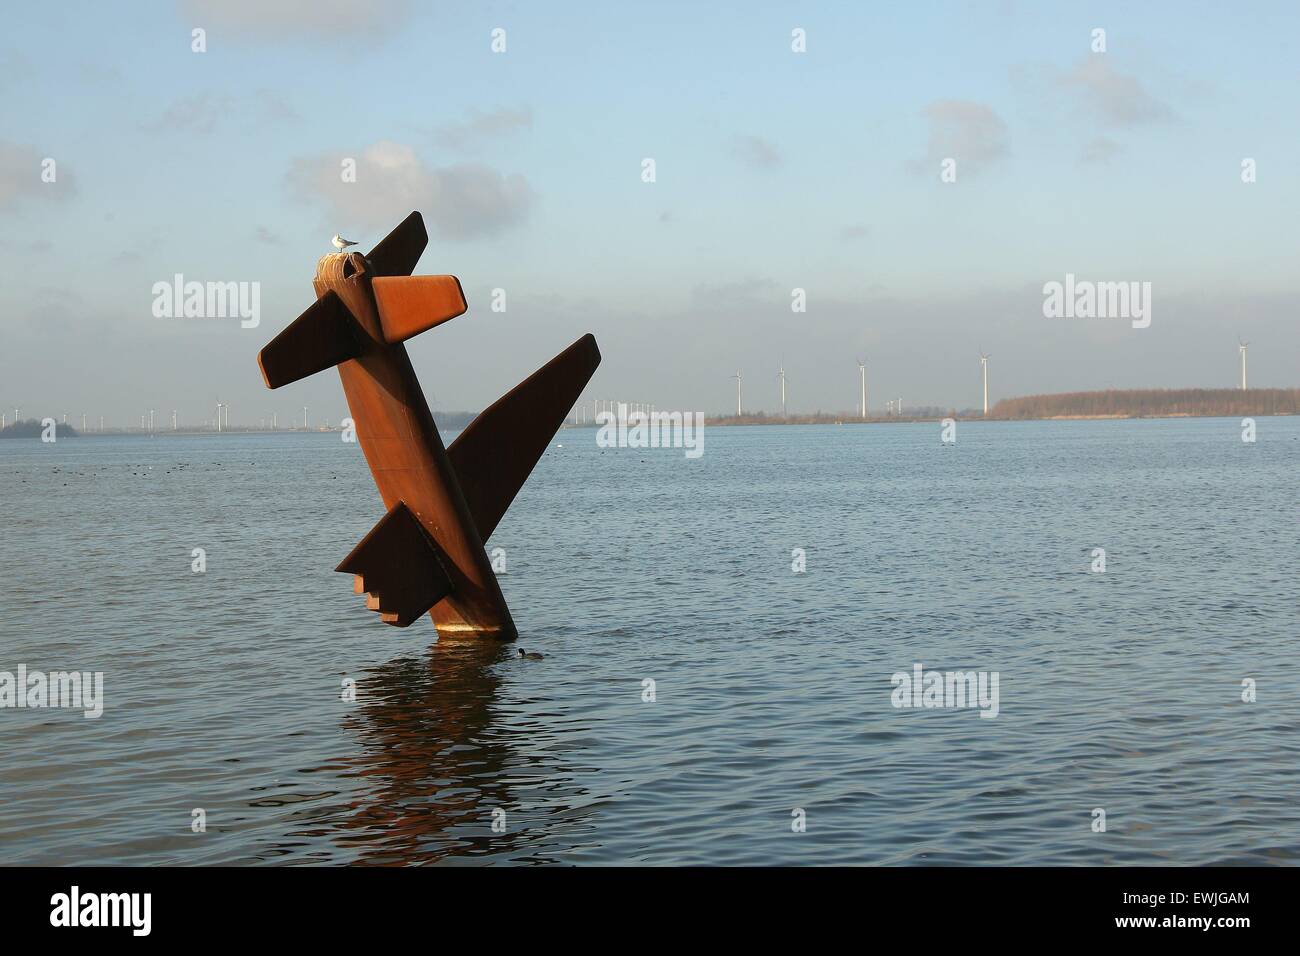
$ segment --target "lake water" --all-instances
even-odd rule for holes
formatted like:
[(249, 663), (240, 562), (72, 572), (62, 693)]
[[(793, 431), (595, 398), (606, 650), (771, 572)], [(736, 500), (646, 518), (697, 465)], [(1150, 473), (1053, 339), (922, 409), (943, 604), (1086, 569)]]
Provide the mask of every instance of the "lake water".
[[(99, 720), (70, 709), (0, 709), (0, 864), (402, 863), (905, 864), (1295, 863), (1300, 854), (1300, 523), (1300, 419), (1259, 418), (1257, 442), (1243, 444), (1237, 419), (959, 424), (956, 446), (942, 446), (938, 424), (707, 428), (704, 457), (690, 461), (681, 450), (598, 449), (593, 428), (562, 431), (488, 545), (505, 549), (503, 589), (532, 660), (488, 641), (438, 645), (427, 617), (404, 631), (381, 624), (334, 566), (384, 513), (358, 448), (324, 434), (1, 441), (0, 669), (103, 671), (105, 705)], [(925, 668), (999, 673), (998, 716), (968, 708), (895, 708), (892, 674)], [(206, 573), (191, 572), (193, 548), (206, 549)], [(1106, 549), (1106, 572), (1093, 572), (1093, 548)], [(1243, 680), (1256, 680), (1257, 701), (1243, 702)], [(793, 549), (804, 549), (806, 572), (792, 572)], [(192, 833), (193, 811), (203, 809), (207, 832)], [(344, 679), (356, 680), (356, 701), (342, 700)], [(1106, 832), (1094, 832), (1094, 809), (1105, 810)]]

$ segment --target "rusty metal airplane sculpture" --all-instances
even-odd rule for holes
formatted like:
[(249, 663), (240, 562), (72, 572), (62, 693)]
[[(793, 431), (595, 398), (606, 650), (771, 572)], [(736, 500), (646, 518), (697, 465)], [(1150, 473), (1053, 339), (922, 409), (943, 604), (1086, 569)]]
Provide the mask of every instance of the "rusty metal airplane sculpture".
[(388, 512), (335, 570), (354, 573), (354, 591), (368, 593), (367, 604), (386, 623), (404, 628), (428, 611), (439, 635), (474, 633), (510, 640), (518, 636), (484, 546), (601, 360), (594, 336), (586, 334), (480, 414), (449, 447), (445, 448), (402, 342), (466, 312), (468, 306), (455, 276), (410, 276), (429, 239), (421, 215), (414, 211), (366, 256), (355, 252), (324, 255), (319, 261), (314, 284), (318, 300), (260, 351), (258, 359), (267, 387), (274, 389), (336, 365), (363, 452)]

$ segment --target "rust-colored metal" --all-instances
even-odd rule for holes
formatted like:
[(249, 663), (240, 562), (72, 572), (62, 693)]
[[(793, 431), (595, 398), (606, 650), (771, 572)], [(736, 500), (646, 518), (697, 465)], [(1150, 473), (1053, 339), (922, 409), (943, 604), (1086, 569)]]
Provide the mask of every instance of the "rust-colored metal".
[(453, 276), (385, 277), (381, 276), (373, 279), (371, 283), (384, 339), (390, 343), (401, 342), (464, 313), (468, 309), (459, 280)]
[(356, 253), (329, 254), (320, 259), (314, 284), (318, 300), (258, 354), (267, 387), (276, 388), (337, 364), (358, 439), (388, 513), (336, 569), (355, 574), (355, 590), (368, 593), (367, 605), (386, 623), (404, 627), (428, 610), (440, 635), (472, 633), (513, 640), (516, 629), (483, 546), (601, 361), (593, 336), (584, 336), (476, 418), (449, 449), (444, 446), (402, 341), (467, 311), (459, 280), (452, 276), (409, 277), (428, 239), (419, 212), (413, 213), (367, 256)]

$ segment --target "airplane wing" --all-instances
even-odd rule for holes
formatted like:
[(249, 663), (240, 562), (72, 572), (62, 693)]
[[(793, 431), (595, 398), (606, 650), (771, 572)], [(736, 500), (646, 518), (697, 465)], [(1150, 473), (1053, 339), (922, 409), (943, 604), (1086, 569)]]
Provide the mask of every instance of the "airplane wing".
[(372, 280), (372, 287), (384, 339), (389, 345), (399, 343), (464, 313), (468, 308), (459, 280), (454, 276), (378, 276)]
[(439, 548), (404, 502), (398, 502), (337, 567), (336, 571), (353, 573), (355, 593), (368, 592), (367, 607), (380, 613), (382, 622), (405, 628), (453, 591), (453, 584), (444, 567), (444, 561)]
[(481, 413), (447, 450), (481, 539), (486, 542), (599, 365), (601, 357), (593, 336), (588, 333)]
[(335, 292), (329, 291), (315, 302), (260, 351), (258, 361), (266, 386), (275, 389), (359, 356), (364, 334), (349, 310)]

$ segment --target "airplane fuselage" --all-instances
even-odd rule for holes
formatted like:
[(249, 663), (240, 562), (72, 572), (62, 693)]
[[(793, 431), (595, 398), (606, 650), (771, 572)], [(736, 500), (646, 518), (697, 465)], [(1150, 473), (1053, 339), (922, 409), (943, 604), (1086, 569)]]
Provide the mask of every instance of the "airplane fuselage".
[(348, 308), (364, 335), (359, 355), (337, 365), (357, 436), (387, 510), (403, 501), (442, 550), (450, 565), (444, 568), (455, 587), (452, 593), (429, 612), (439, 634), (483, 633), (509, 640), (516, 636), (515, 627), (455, 473), (403, 343), (390, 344), (385, 341), (365, 257), (357, 253), (327, 255), (320, 260), (314, 284), (318, 299), (333, 290)]

